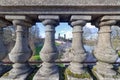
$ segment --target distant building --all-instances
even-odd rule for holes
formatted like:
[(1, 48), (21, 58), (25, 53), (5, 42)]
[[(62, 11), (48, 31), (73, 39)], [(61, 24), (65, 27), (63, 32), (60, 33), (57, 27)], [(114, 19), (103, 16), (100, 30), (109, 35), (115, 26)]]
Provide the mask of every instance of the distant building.
[(59, 32), (58, 36), (58, 40), (66, 40), (66, 35), (65, 33), (63, 38), (60, 34)]

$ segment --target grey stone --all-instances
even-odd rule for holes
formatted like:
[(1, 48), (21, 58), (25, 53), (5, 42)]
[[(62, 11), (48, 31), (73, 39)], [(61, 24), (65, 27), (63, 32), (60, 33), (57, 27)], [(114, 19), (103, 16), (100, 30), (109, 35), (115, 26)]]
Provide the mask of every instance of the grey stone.
[(116, 52), (113, 48), (111, 44), (111, 39), (110, 41), (111, 35), (110, 36), (111, 32), (111, 26), (115, 24), (117, 22), (114, 20), (112, 20), (108, 17), (103, 17), (100, 23), (99, 24), (100, 29), (99, 34), (97, 46), (95, 47), (94, 54), (98, 61), (96, 65), (97, 66), (94, 66), (93, 70), (92, 70), (95, 75), (96, 76), (98, 80), (109, 80), (107, 79), (114, 80), (119, 80), (120, 78), (120, 77), (115, 78), (116, 75), (117, 77), (117, 72), (112, 69), (113, 67), (113, 65), (109, 63), (113, 63), (116, 62), (117, 58), (118, 58), (118, 54)]
[(7, 55), (8, 54), (4, 44), (3, 37), (3, 28), (0, 27), (0, 61), (4, 59)]
[(87, 5), (91, 6), (89, 5), (93, 6), (97, 5), (102, 6), (107, 5), (105, 6), (110, 6), (108, 5), (113, 6), (119, 6), (120, 5), (120, 1), (118, 0), (113, 0), (115, 1), (111, 0), (88, 0), (90, 1), (86, 0), (73, 0), (75, 1), (71, 0), (50, 0), (52, 1), (48, 0), (1, 0), (0, 3), (1, 6), (28, 6), (29, 5), (34, 6), (32, 5), (37, 6), (89, 6)]
[(94, 17), (96, 18), (96, 14), (100, 14), (98, 15), (97, 16), (100, 16), (104, 14), (120, 14), (120, 1), (118, 0), (88, 0), (90, 1), (86, 0), (73, 0), (75, 1), (71, 0), (44, 0), (46, 1), (42, 0), (0, 0), (0, 13), (1, 15), (6, 14), (11, 14), (15, 15), (22, 14), (29, 14), (27, 15), (32, 16), (36, 14), (36, 15), (45, 14), (50, 15), (48, 14), (56, 15), (61, 14), (63, 15), (59, 15), (64, 18), (62, 21), (67, 20), (69, 20), (65, 18), (69, 18), (69, 16), (74, 14), (78, 15), (83, 14), (81, 15), (86, 14), (84, 15), (88, 14), (90, 15), (92, 14), (94, 19)]
[(57, 15), (39, 15), (38, 17), (40, 21), (41, 19), (41, 21), (46, 19), (49, 20), (50, 19), (59, 21), (59, 16)]
[[(54, 62), (57, 58), (58, 57), (58, 53), (57, 49), (55, 45), (55, 28), (58, 23), (57, 21), (51, 18), (50, 20), (49, 16), (47, 20), (46, 17), (45, 18), (42, 22), (45, 26), (46, 28), (45, 34), (46, 34), (45, 38), (45, 42), (43, 47), (40, 53), (41, 58), (43, 62), (41, 67), (36, 74), (33, 79), (34, 80), (59, 80), (59, 72), (57, 67)], [(44, 18), (43, 16), (42, 19)], [(53, 17), (52, 15), (51, 17)], [(51, 63), (52, 62), (54, 63)]]
[[(11, 21), (15, 19), (18, 20), (23, 20), (28, 22), (26, 23), (23, 22), (24, 26), (25, 24), (30, 25), (33, 23), (31, 19), (28, 17), (24, 15), (5, 15), (5, 19), (10, 20), (11, 20)], [(16, 22), (15, 24), (17, 24)], [(19, 22), (18, 21), (18, 23), (19, 23)], [(22, 22), (21, 23), (22, 25)]]
[(97, 64), (98, 65), (94, 66), (94, 70), (92, 70), (94, 75), (96, 76), (97, 80), (120, 80), (120, 76), (116, 74), (116, 71), (112, 70), (113, 66), (110, 64), (102, 62), (97, 62)]
[[(73, 0), (75, 1), (71, 0), (51, 0), (53, 1), (45, 0), (46, 1), (42, 0), (0, 0), (0, 5), (1, 5), (0, 9), (0, 13), (1, 15), (6, 14), (18, 15), (19, 14), (28, 14), (28, 15), (33, 17), (34, 14), (36, 19), (37, 17), (35, 16), (42, 14), (42, 15), (44, 14), (51, 15), (49, 14), (55, 15), (62, 14), (60, 15), (63, 22), (64, 21), (69, 20), (70, 15), (76, 14), (77, 15), (83, 14), (87, 15), (91, 15), (92, 14), (94, 19), (94, 16), (96, 19), (96, 15), (99, 16), (103, 15), (104, 14), (120, 14), (120, 1), (116, 0), (112, 1), (114, 0), (89, 0), (91, 1), (85, 0)], [(98, 14), (100, 15), (97, 15)], [(63, 18), (65, 19), (62, 19)]]
[(120, 20), (120, 16), (118, 15), (107, 15), (103, 16), (100, 20), (102, 21), (109, 20)]
[[(73, 16), (72, 18), (72, 20), (75, 20), (75, 21), (72, 21), (71, 24), (73, 28), (73, 40), (72, 41), (71, 61), (70, 64), (68, 68), (72, 73), (75, 73), (75, 74), (84, 74), (85, 73), (85, 70), (83, 69), (84, 66), (83, 66), (83, 64), (80, 63), (84, 61), (86, 57), (85, 49), (83, 48), (83, 43), (82, 43), (82, 33), (84, 32), (82, 31), (83, 29), (82, 29), (84, 25), (86, 24), (86, 21), (85, 20), (82, 20), (81, 16), (80, 16), (80, 19), (78, 20), (78, 17), (77, 20), (75, 20), (77, 18)], [(90, 80), (90, 79), (78, 79), (73, 77), (73, 78), (68, 75), (68, 80)], [(85, 16), (83, 18), (86, 18), (87, 16), (86, 17)], [(73, 19), (74, 17), (75, 19)], [(79, 16), (78, 16), (79, 17)]]
[(68, 80), (94, 80), (92, 78), (88, 79), (88, 78), (81, 79), (79, 78), (75, 78), (67, 75)]
[(30, 26), (24, 25), (25, 21), (24, 23), (20, 21), (23, 21), (21, 20), (13, 20), (13, 24), (17, 27), (16, 32), (16, 42), (14, 47), (9, 54), (9, 56), (10, 60), (14, 63), (13, 66), (13, 67), (9, 72), (7, 76), (2, 76), (4, 77), (0, 78), (0, 80), (5, 80), (3, 79), (11, 80), (9, 79), (14, 80), (12, 79), (21, 80), (26, 80), (26, 79), (28, 76), (33, 70), (33, 69), (28, 63), (28, 59), (32, 56), (32, 52), (29, 46), (28, 41), (28, 30)]
[[(0, 76), (1, 76), (6, 72), (12, 68), (5, 65), (3, 65), (2, 61), (8, 54), (6, 48), (4, 44), (3, 37), (3, 29), (4, 28), (0, 27)], [(4, 24), (2, 23), (2, 25), (6, 25)]]
[(8, 65), (3, 65), (2, 61), (0, 64), (0, 78), (2, 76), (10, 70), (12, 69), (12, 67)]
[(54, 65), (56, 64), (48, 63), (44, 62), (43, 64), (42, 62), (42, 65), (39, 70), (35, 75), (33, 78), (33, 80), (59, 80), (59, 75), (58, 71), (59, 73), (57, 66)]
[(72, 15), (71, 18), (70, 22), (71, 21), (83, 19), (82, 20), (90, 21), (91, 20), (91, 16), (89, 15)]

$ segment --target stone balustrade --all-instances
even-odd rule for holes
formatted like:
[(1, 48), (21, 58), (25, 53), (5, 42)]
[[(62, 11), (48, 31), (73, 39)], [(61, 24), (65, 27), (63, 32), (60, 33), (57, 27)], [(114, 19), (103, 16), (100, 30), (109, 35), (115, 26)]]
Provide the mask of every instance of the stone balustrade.
[[(98, 41), (93, 53), (96, 58), (98, 61), (97, 62), (90, 71), (86, 69), (83, 63), (86, 57), (86, 52), (84, 48), (83, 47), (83, 39), (82, 35), (83, 31), (83, 28), (87, 22), (92, 22), (92, 15), (71, 15), (70, 18), (69, 22), (68, 22), (73, 29), (73, 35), (71, 51), (70, 53), (72, 58), (70, 63), (64, 72), (60, 73), (60, 68), (59, 70), (58, 66), (54, 63), (58, 56), (58, 52), (57, 49), (55, 45), (55, 26), (56, 28), (58, 24), (59, 25), (61, 18), (59, 15), (39, 15), (38, 18), (41, 23), (45, 26), (45, 40), (44, 45), (40, 53), (40, 56), (43, 62), (38, 70), (33, 77), (33, 80), (61, 80), (60, 74), (65, 74), (65, 78), (68, 80), (94, 80), (94, 77), (98, 80), (119, 80), (120, 78), (119, 73), (117, 71), (113, 70), (114, 66), (110, 63), (115, 63), (118, 58), (117, 50), (116, 52), (112, 47), (111, 42), (111, 26), (116, 25), (118, 25), (120, 19), (120, 15), (108, 15), (100, 16), (95, 19), (96, 20), (95, 24), (99, 29)], [(28, 61), (32, 55), (32, 51), (30, 48), (28, 41), (29, 29), (32, 25), (34, 23), (32, 19), (29, 17), (25, 15), (5, 15), (5, 17), (1, 18), (0, 39), (0, 58), (1, 62), (8, 55), (9, 55), (10, 61), (13, 62), (12, 69), (8, 68), (9, 67), (1, 63), (0, 68), (0, 73), (1, 77), (0, 80), (28, 80), (28, 78), (36, 69), (37, 68), (31, 66)], [(5, 49), (6, 49), (3, 43), (3, 30), (4, 26), (8, 26), (12, 24), (15, 28), (16, 26), (16, 42), (11, 52), (7, 53)], [(4, 75), (2, 74), (7, 74), (8, 75)], [(92, 73), (94, 76), (91, 76)]]
[[(114, 69), (114, 65), (110, 63), (115, 63), (118, 58), (118, 54), (116, 50), (114, 50), (111, 44), (111, 26), (115, 25), (119, 26), (120, 20), (120, 1), (118, 0), (64, 0), (12, 0), (0, 0), (0, 77), (1, 75), (0, 80), (29, 80), (28, 77), (32, 75), (32, 80), (59, 80), (63, 80), (63, 78), (61, 79), (61, 75), (64, 75), (65, 80), (120, 80), (120, 75), (119, 70)], [(65, 71), (61, 70), (55, 63), (56, 59), (57, 59), (59, 54), (55, 44), (55, 29), (59, 24), (61, 22), (65, 22), (69, 24), (72, 28), (73, 29), (72, 34), (73, 34), (71, 50), (70, 51), (71, 59), (70, 63), (66, 68), (65, 66)], [(29, 63), (29, 59), (30, 59), (33, 53), (30, 47), (28, 42), (29, 34), (29, 28), (33, 26), (36, 22), (41, 22), (45, 27), (45, 38), (44, 45), (41, 51), (40, 50), (40, 54), (41, 60), (44, 62), (38, 67), (39, 69), (38, 70), (33, 66)], [(98, 28), (99, 28), (97, 45), (94, 50), (93, 54), (96, 58), (97, 60), (96, 64), (89, 68), (89, 70), (85, 68), (85, 66), (83, 63), (86, 57), (86, 52), (83, 46), (83, 28), (87, 22), (89, 22), (93, 25), (94, 25)], [(13, 25), (16, 29), (16, 40), (15, 44), (13, 48), (10, 52), (7, 52), (4, 44), (3, 35), (3, 28)], [(12, 63), (12, 68), (8, 66), (3, 64), (1, 60), (8, 56), (10, 60), (13, 64)]]

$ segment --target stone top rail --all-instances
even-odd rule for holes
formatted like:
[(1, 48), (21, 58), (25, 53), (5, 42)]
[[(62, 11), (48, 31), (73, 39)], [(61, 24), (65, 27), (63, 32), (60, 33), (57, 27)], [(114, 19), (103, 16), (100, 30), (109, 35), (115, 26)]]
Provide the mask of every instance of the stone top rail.
[(69, 16), (74, 14), (79, 15), (91, 15), (91, 14), (95, 16), (92, 18), (96, 18), (96, 16), (99, 16), (107, 14), (120, 14), (120, 0), (0, 0), (0, 18), (2, 14), (2, 17), (7, 14), (14, 15), (19, 14), (17, 15), (23, 14), (28, 15), (29, 13), (29, 16), (33, 18), (37, 18), (37, 14), (38, 15), (42, 14), (49, 15), (47, 14), (54, 15), (56, 14), (61, 16), (61, 20), (64, 21), (69, 21), (67, 20), (71, 17)]
[(120, 1), (118, 0), (0, 0), (0, 6), (120, 6)]

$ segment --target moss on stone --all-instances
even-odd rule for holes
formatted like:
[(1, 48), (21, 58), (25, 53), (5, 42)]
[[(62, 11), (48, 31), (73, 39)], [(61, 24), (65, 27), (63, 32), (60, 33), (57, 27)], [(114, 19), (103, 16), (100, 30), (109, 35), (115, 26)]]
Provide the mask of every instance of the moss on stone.
[(72, 72), (67, 68), (65, 71), (65, 80), (67, 80), (67, 75), (71, 76), (71, 77), (84, 79), (85, 78), (89, 78), (90, 79), (91, 78), (90, 74), (86, 72), (81, 74), (77, 74)]
[(35, 74), (36, 73), (32, 73), (29, 77), (28, 75), (28, 80), (32, 80)]
[[(99, 79), (98, 75), (96, 73), (97, 69), (94, 67), (92, 70), (93, 75), (98, 79)], [(118, 79), (118, 75), (113, 75), (112, 78), (117, 79)], [(105, 78), (105, 74), (100, 74), (101, 77)]]
[(118, 75), (114, 75), (113, 77), (114, 79), (118, 79)]
[(8, 72), (3, 75), (4, 76), (8, 76), (9, 74), (9, 72)]
[(94, 66), (92, 70), (93, 71), (97, 71), (97, 70)]

